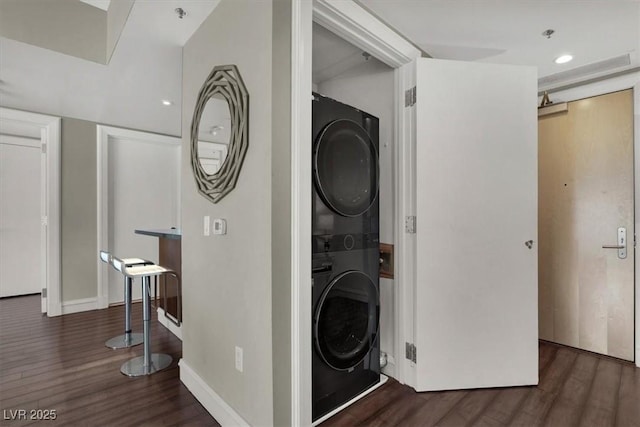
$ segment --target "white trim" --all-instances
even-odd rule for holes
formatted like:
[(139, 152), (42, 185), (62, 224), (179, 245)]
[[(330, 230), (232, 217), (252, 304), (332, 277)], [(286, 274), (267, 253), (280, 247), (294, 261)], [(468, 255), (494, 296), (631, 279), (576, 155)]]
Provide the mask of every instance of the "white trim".
[(94, 298), (89, 298), (66, 301), (62, 302), (62, 309), (61, 314), (64, 315), (73, 313), (89, 311), (98, 309), (97, 298), (93, 297)]
[[(635, 176), (634, 180), (635, 192), (634, 202), (635, 206), (635, 234), (640, 233), (640, 82), (637, 81), (633, 87), (634, 91), (634, 160)], [(635, 333), (635, 364), (640, 369), (640, 280), (637, 278), (640, 273), (640, 259), (637, 249), (634, 250), (635, 264)]]
[[(556, 102), (568, 102), (576, 100), (605, 94), (632, 88), (634, 91), (634, 196), (635, 218), (635, 234), (640, 233), (640, 72), (635, 73), (576, 87), (563, 91), (553, 92), (551, 98)], [(637, 279), (640, 272), (640, 258), (634, 250), (635, 264), (635, 361), (636, 366), (640, 368), (640, 280)]]
[(245, 420), (230, 406), (212, 389), (208, 385), (187, 363), (184, 359), (180, 359), (178, 364), (180, 368), (180, 380), (221, 426), (249, 426), (250, 424)]
[(396, 139), (394, 167), (395, 179), (394, 199), (396, 223), (395, 238), (395, 263), (394, 310), (395, 344), (394, 355), (396, 359), (395, 370), (396, 378), (400, 383), (413, 385), (413, 363), (403, 357), (405, 350), (405, 342), (415, 343), (413, 335), (413, 291), (415, 280), (414, 258), (415, 250), (415, 235), (406, 233), (405, 228), (405, 217), (415, 215), (415, 200), (412, 196), (415, 186), (415, 178), (413, 157), (415, 153), (415, 107), (405, 108), (404, 92), (415, 85), (415, 67), (412, 62), (395, 70), (396, 91), (395, 96), (396, 123), (395, 134)]
[(312, 51), (312, 3), (304, 0), (292, 1), (291, 68), (291, 240), (291, 399), (291, 426), (309, 426), (312, 420), (311, 396), (312, 391), (311, 378), (311, 302), (312, 298), (311, 291), (311, 206), (311, 147), (309, 140), (311, 133)]
[(61, 303), (60, 258), (60, 157), (61, 118), (0, 107), (0, 117), (4, 120), (9, 120), (40, 127), (42, 143), (46, 145), (46, 153), (42, 154), (43, 178), (43, 190), (42, 195), (43, 213), (43, 236), (41, 250), (41, 255), (44, 261), (41, 288), (47, 289), (46, 308), (48, 317), (61, 315), (62, 311)]
[[(101, 250), (108, 250), (109, 222), (108, 214), (109, 202), (109, 190), (108, 185), (109, 181), (108, 152), (109, 143), (111, 138), (119, 138), (144, 142), (168, 144), (179, 146), (181, 142), (181, 138), (145, 132), (107, 126), (97, 125), (97, 153), (96, 157), (97, 183), (97, 247), (96, 254)], [(108, 266), (96, 255), (97, 271), (97, 305), (99, 309), (107, 308), (109, 304), (108, 287)], [(180, 216), (180, 185), (177, 185), (177, 196), (178, 204), (177, 209), (179, 219)], [(180, 150), (178, 150), (178, 163), (180, 160)]]
[(361, 6), (353, 1), (335, 0), (314, 0), (313, 20), (340, 36), (345, 40), (362, 49), (391, 67), (396, 68), (408, 63), (421, 56), (421, 52), (414, 46)]
[(317, 420), (313, 422), (312, 426), (318, 425), (340, 412), (344, 409), (366, 396), (374, 391), (383, 385), (388, 381), (388, 377), (382, 374), (379, 382), (368, 389), (342, 405), (325, 415)]
[(166, 328), (178, 338), (182, 341), (182, 331), (181, 326), (178, 326), (165, 317), (165, 310), (161, 307), (157, 307), (157, 318), (158, 322)]
[[(291, 152), (292, 247), (291, 314), (291, 364), (292, 410), (291, 417), (293, 426), (306, 426), (311, 424), (311, 340), (311, 250), (309, 237), (311, 233), (311, 145), (308, 138), (311, 134), (312, 48), (312, 28), (315, 21), (394, 68), (411, 63), (421, 52), (356, 3), (337, 0), (314, 0), (312, 9), (311, 2), (304, 0), (294, 0), (292, 4), (292, 19)], [(404, 87), (406, 81), (403, 73), (399, 78), (398, 87)], [(409, 173), (398, 168), (398, 159), (396, 155), (394, 168), (401, 174)], [(404, 129), (399, 129), (399, 141), (405, 141)], [(396, 301), (398, 288), (408, 285), (396, 280)], [(396, 310), (396, 325), (402, 317), (403, 312)], [(403, 90), (395, 96), (398, 104), (404, 94)], [(401, 275), (401, 266), (395, 272)]]

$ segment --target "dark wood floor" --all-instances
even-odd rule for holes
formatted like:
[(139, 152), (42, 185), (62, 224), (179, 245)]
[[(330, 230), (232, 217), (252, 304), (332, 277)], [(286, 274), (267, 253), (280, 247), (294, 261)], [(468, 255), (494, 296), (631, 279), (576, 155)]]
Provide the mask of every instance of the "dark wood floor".
[[(131, 349), (111, 350), (104, 346), (104, 341), (123, 332), (124, 307), (118, 307), (51, 318), (40, 315), (40, 295), (0, 300), (0, 425), (17, 426), (39, 423), (47, 425), (115, 426), (218, 426), (216, 422), (180, 382), (177, 362), (181, 356), (181, 342), (156, 321), (152, 322), (152, 351), (170, 354), (175, 360), (169, 369), (146, 377), (130, 378), (121, 374), (119, 370), (124, 361), (142, 354), (142, 347), (138, 346)], [(45, 416), (48, 410), (56, 410), (55, 421), (12, 420), (19, 409), (27, 410), (26, 415)], [(141, 304), (134, 304), (133, 317), (134, 330), (142, 330)], [(31, 410), (44, 410), (31, 414)]]
[(410, 388), (392, 380), (368, 396), (323, 423), (322, 427), (347, 426), (477, 426), (482, 427), (509, 426), (585, 426), (602, 427), (611, 426), (630, 427), (640, 426), (640, 370), (632, 364), (582, 351), (549, 343), (540, 342), (540, 381), (537, 387), (517, 387), (494, 389), (417, 393)]
[[(181, 356), (181, 342), (156, 322), (153, 322), (153, 351), (171, 354), (175, 362), (169, 370), (142, 378), (128, 378), (119, 373), (119, 367), (124, 361), (141, 353), (141, 347), (127, 350), (109, 350), (102, 344), (106, 339), (121, 333), (123, 328), (123, 307), (50, 318), (39, 315), (39, 296), (0, 299), (0, 425), (17, 426), (37, 423), (33, 420), (9, 420), (16, 410), (56, 410), (56, 421), (46, 421), (46, 425), (116, 426), (218, 426), (215, 421), (180, 382), (177, 361)], [(640, 426), (640, 370), (628, 363), (548, 343), (540, 343), (540, 384), (536, 387), (417, 393), (393, 380), (352, 406), (325, 422), (322, 426), (478, 426), (489, 427), (506, 425), (523, 426)], [(141, 325), (141, 308), (138, 303), (134, 307), (134, 325)]]

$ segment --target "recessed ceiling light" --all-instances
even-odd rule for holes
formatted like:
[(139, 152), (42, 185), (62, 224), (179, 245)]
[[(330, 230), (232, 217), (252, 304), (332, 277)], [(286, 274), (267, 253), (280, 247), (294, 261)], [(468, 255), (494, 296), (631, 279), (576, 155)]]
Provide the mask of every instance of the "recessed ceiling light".
[(562, 55), (556, 58), (554, 61), (557, 64), (562, 64), (570, 62), (573, 58), (573, 56), (568, 54), (564, 54), (566, 55)]
[(173, 103), (171, 101), (167, 100), (163, 100), (161, 101), (164, 106), (171, 106)]

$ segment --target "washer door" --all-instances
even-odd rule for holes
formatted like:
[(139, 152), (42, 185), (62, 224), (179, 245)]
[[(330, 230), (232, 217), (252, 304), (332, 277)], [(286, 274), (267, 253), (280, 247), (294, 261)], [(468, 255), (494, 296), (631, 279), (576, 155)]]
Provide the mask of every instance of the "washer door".
[(378, 330), (379, 312), (378, 292), (372, 280), (365, 274), (359, 271), (351, 270), (341, 274), (331, 281), (321, 297), (317, 306), (314, 319), (314, 338), (316, 349), (321, 357), (328, 365), (337, 370), (350, 370), (361, 362), (374, 344)]
[(319, 135), (314, 152), (314, 176), (317, 189), (325, 203), (338, 214), (349, 217), (359, 216), (366, 212), (374, 202), (378, 193), (378, 157), (376, 149), (368, 134), (360, 125), (353, 121), (344, 119), (340, 119), (329, 123)]

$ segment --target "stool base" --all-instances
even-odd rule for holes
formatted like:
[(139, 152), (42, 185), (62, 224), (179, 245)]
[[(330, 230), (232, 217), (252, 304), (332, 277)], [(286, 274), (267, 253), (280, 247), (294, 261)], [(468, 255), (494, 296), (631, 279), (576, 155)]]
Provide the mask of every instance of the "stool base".
[(143, 342), (143, 333), (131, 333), (128, 338), (126, 334), (125, 334), (112, 338), (105, 342), (105, 346), (112, 349), (118, 349), (127, 348), (139, 345)]
[(167, 368), (172, 362), (172, 357), (166, 354), (153, 353), (151, 356), (151, 365), (145, 368), (144, 363), (144, 356), (137, 357), (126, 362), (122, 365), (120, 370), (122, 374), (132, 377), (142, 376), (151, 374)]

